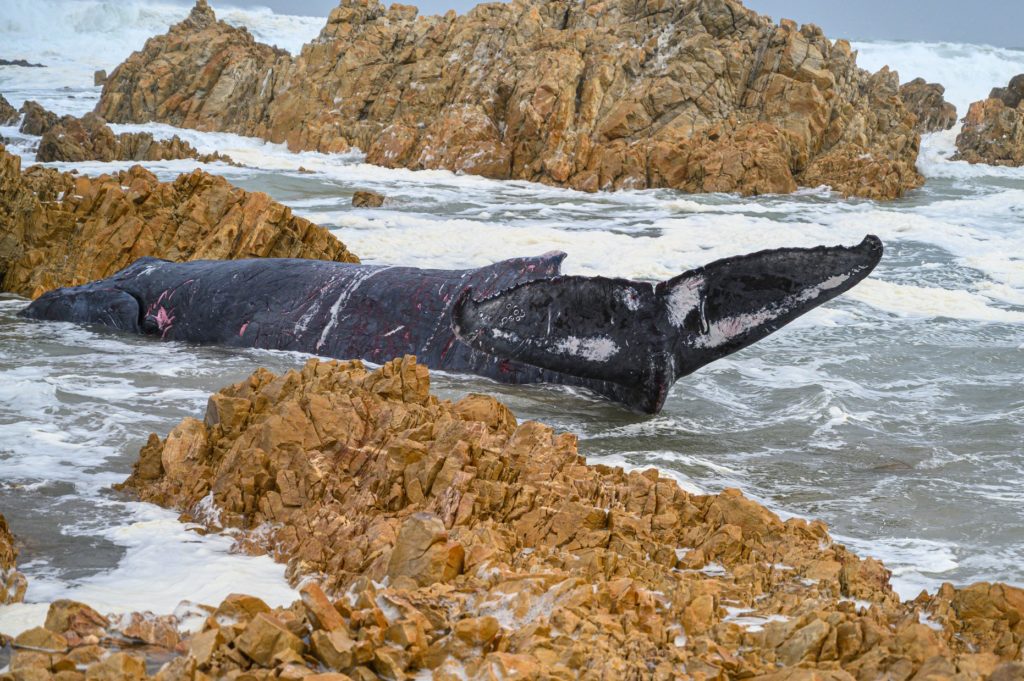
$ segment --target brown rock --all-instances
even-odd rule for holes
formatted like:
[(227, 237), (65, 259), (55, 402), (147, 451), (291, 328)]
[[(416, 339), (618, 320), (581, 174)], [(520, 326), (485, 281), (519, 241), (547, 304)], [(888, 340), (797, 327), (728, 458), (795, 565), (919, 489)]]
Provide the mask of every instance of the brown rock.
[(218, 154), (200, 154), (188, 143), (175, 136), (168, 140), (155, 140), (152, 134), (146, 132), (114, 134), (105, 121), (94, 113), (88, 113), (80, 119), (66, 115), (44, 132), (37, 153), (37, 161), (44, 162), (62, 161), (75, 162), (94, 160), (107, 162), (114, 161), (154, 161), (190, 158), (206, 163), (220, 161), (231, 163), (231, 158)]
[(271, 608), (263, 601), (256, 597), (243, 594), (230, 594), (217, 608), (212, 615), (214, 619), (223, 626), (241, 622), (247, 623), (254, 619), (257, 615), (271, 612)]
[(322, 629), (328, 632), (345, 628), (344, 620), (328, 599), (319, 585), (312, 581), (303, 585), (300, 591), (303, 604), (305, 605), (309, 618), (316, 628)]
[(4, 273), (0, 289), (33, 298), (52, 288), (77, 285), (108, 276), (146, 255), (178, 261), (259, 257), (303, 257), (349, 262), (359, 261), (345, 246), (326, 230), (292, 214), (291, 210), (261, 193), (251, 193), (234, 187), (225, 180), (198, 170), (165, 184), (141, 167), (92, 179), (35, 167), (22, 174), (19, 159), (0, 148), (0, 273)]
[(421, 586), (452, 579), (461, 571), (464, 551), (460, 544), (448, 541), (448, 534), (441, 519), (435, 515), (424, 513), (416, 513), (406, 520), (399, 529), (397, 539), (389, 561), (387, 574), (390, 578), (409, 577)]
[[(965, 160), (972, 164), (979, 163), (1002, 166), (1024, 166), (1024, 107), (1020, 104), (1024, 82), (1024, 74), (1014, 78), (1008, 87), (995, 89), (989, 99), (972, 103), (965, 118), (962, 130), (956, 141), (957, 152), (952, 160)], [(1017, 102), (1012, 107), (1007, 102)]]
[(571, 6), (552, 0), (481, 5), (462, 15), (417, 17), (415, 9), (387, 7), (374, 0), (342, 0), (315, 41), (296, 58), (255, 41), (248, 32), (219, 21), (204, 3), (167, 34), (152, 39), (111, 74), (96, 112), (117, 122), (159, 121), (206, 130), (224, 130), (286, 143), (294, 150), (344, 151), (354, 145), (366, 151), (369, 162), (391, 167), (438, 168), (505, 179), (524, 179), (587, 190), (658, 187), (751, 194), (794, 190), (799, 185), (827, 184), (845, 194), (891, 198), (923, 182), (914, 168), (919, 145), (913, 117), (899, 96), (896, 75), (888, 70), (872, 75), (856, 67), (856, 56), (846, 41), (829, 41), (817, 27), (784, 21), (777, 25), (732, 0), (686, 0), (670, 8), (657, 0), (628, 4), (591, 1)]
[(14, 537), (11, 533), (6, 520), (0, 513), (0, 605), (4, 605), (23, 601), (27, 586), (27, 581), (24, 576), (16, 570), (17, 551)]
[(124, 636), (151, 645), (171, 650), (176, 648), (181, 639), (177, 627), (177, 619), (173, 616), (158, 616), (148, 612), (144, 613), (133, 612), (120, 619), (113, 628)]
[(0, 94), (0, 126), (7, 126), (14, 125), (18, 121), (20, 116), (17, 110)]
[(49, 607), (44, 625), (46, 629), (61, 634), (72, 632), (81, 637), (92, 636), (104, 637), (107, 628), (110, 624), (109, 620), (87, 605), (82, 603), (66, 599), (61, 599), (53, 602)]
[(60, 634), (43, 627), (36, 627), (20, 633), (12, 642), (15, 647), (47, 653), (62, 653), (68, 651), (68, 640)]
[(385, 200), (384, 196), (378, 193), (370, 191), (357, 191), (353, 194), (352, 201), (352, 207), (366, 207), (373, 208), (382, 206)]
[(957, 111), (955, 106), (944, 99), (945, 88), (939, 83), (928, 83), (922, 78), (917, 78), (900, 86), (899, 93), (908, 109), (917, 116), (917, 122), (916, 129), (921, 133), (927, 133), (951, 129), (957, 123)]
[(106, 70), (101, 69), (94, 72), (94, 86), (101, 86), (105, 84), (107, 80), (108, 75)]
[(40, 136), (52, 127), (57, 124), (59, 119), (57, 115), (47, 110), (35, 101), (29, 100), (24, 103), (19, 112), (24, 116), (19, 131), (25, 134)]
[(115, 652), (101, 661), (90, 666), (87, 670), (85, 676), (86, 681), (139, 681), (146, 676), (145, 663), (144, 659), (136, 655), (123, 652)]
[(310, 640), (312, 651), (316, 658), (329, 668), (337, 670), (351, 668), (356, 663), (356, 642), (351, 639), (347, 631), (339, 629), (328, 632), (318, 630), (313, 632)]
[(287, 650), (299, 655), (305, 651), (305, 646), (300, 639), (290, 632), (280, 620), (267, 613), (262, 613), (254, 617), (236, 641), (236, 647), (255, 662), (265, 666), (271, 666), (275, 660), (286, 659)]

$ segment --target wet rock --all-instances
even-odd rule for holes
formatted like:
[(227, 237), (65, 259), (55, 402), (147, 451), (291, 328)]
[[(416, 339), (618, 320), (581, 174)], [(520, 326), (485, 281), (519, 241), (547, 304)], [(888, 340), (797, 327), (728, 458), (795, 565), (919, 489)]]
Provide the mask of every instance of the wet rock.
[(45, 64), (35, 63), (31, 63), (24, 59), (9, 60), (5, 59), (0, 59), (0, 66), (11, 66), (33, 68), (45, 68)]
[(94, 636), (101, 637), (105, 635), (107, 627), (112, 623), (105, 617), (86, 604), (66, 599), (59, 599), (50, 604), (44, 625), (46, 629), (61, 634), (73, 633), (80, 637)]
[(3, 515), (0, 513), (0, 606), (23, 601), (27, 586), (27, 581), (22, 573), (16, 571), (16, 561), (18, 554), (14, 538)]
[(59, 117), (55, 114), (47, 110), (35, 101), (29, 100), (24, 103), (20, 110), (23, 118), (19, 131), (25, 134), (40, 136), (52, 127), (57, 124)]
[(245, 192), (219, 177), (197, 170), (166, 184), (141, 167), (93, 178), (35, 166), (22, 173), (20, 159), (0, 149), (0, 289), (33, 298), (52, 288), (77, 285), (109, 276), (142, 256), (154, 256), (176, 261), (260, 257), (295, 257), (357, 262), (357, 258), (328, 231), (292, 214), (291, 210), (261, 192)]
[(345, 628), (344, 620), (324, 593), (320, 586), (315, 583), (306, 583), (300, 590), (302, 601), (306, 608), (307, 614), (314, 627), (328, 632)]
[(917, 78), (900, 86), (900, 95), (906, 105), (917, 117), (916, 129), (921, 133), (927, 133), (947, 130), (953, 127), (957, 121), (957, 111), (955, 106), (944, 99), (945, 88), (939, 83), (928, 83), (922, 78)]
[(101, 69), (94, 72), (94, 86), (101, 86), (105, 84), (107, 80), (108, 75), (106, 70)]
[(1007, 87), (994, 89), (988, 99), (972, 103), (964, 120), (963, 127), (956, 140), (957, 152), (952, 160), (965, 160), (972, 164), (983, 163), (992, 165), (1017, 167), (1024, 164), (1024, 105), (1021, 100), (1024, 95), (1024, 74), (1014, 78)]
[(12, 644), (16, 647), (46, 653), (65, 653), (68, 649), (68, 642), (65, 637), (44, 627), (35, 627), (16, 636)]
[(919, 143), (913, 116), (899, 95), (896, 74), (885, 69), (874, 75), (859, 69), (849, 42), (828, 40), (818, 27), (785, 20), (776, 25), (733, 0), (687, 0), (670, 8), (657, 0), (628, 4), (592, 1), (573, 7), (551, 0), (482, 5), (465, 14), (421, 17), (407, 6), (388, 7), (374, 0), (344, 0), (331, 14), (321, 34), (297, 58), (255, 41), (247, 31), (219, 21), (204, 2), (167, 34), (154, 38), (111, 73), (96, 112), (116, 122), (158, 121), (205, 130), (224, 130), (286, 143), (294, 150), (343, 151), (355, 147), (365, 150), (369, 162), (391, 167), (437, 168), (503, 179), (523, 179), (586, 190), (669, 187), (695, 192), (722, 191), (749, 194), (793, 191), (797, 186), (825, 184), (844, 194), (890, 199), (923, 182), (915, 167)]
[(0, 126), (7, 126), (14, 125), (18, 121), (20, 116), (17, 110), (0, 94)]
[(85, 673), (85, 681), (139, 681), (146, 676), (145, 661), (141, 656), (123, 652), (115, 652), (101, 661), (90, 666)]
[(305, 651), (305, 647), (301, 640), (288, 630), (280, 620), (267, 613), (261, 613), (251, 620), (236, 641), (237, 648), (256, 663), (266, 666), (271, 666), (275, 660), (289, 659), (287, 653), (291, 652), (300, 655)]
[(352, 203), (352, 207), (368, 207), (373, 208), (382, 206), (385, 200), (384, 196), (378, 193), (370, 191), (357, 191), (353, 194)]
[(221, 162), (232, 163), (231, 159), (220, 154), (200, 154), (188, 143), (175, 136), (168, 140), (157, 140), (148, 132), (114, 134), (105, 121), (92, 112), (79, 119), (71, 116), (64, 116), (44, 133), (40, 142), (36, 158), (39, 162), (124, 161), (155, 161), (190, 158), (204, 163)]

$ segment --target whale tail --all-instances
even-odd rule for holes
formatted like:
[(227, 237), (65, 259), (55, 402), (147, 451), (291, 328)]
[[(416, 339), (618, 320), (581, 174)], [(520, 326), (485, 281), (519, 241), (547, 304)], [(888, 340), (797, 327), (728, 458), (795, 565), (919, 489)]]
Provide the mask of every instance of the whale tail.
[(453, 309), (453, 326), (457, 335), (473, 349), (587, 381), (596, 391), (639, 411), (657, 414), (675, 380), (759, 340), (817, 306), (845, 292), (869, 275), (883, 255), (880, 239), (869, 235), (857, 246), (776, 249), (720, 260), (657, 284), (600, 277), (563, 276), (525, 283), (478, 301), (466, 290)]

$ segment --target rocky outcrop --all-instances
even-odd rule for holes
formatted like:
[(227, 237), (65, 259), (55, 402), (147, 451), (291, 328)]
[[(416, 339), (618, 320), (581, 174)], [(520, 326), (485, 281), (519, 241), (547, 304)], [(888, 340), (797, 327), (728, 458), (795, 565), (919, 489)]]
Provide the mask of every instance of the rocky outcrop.
[(108, 276), (142, 256), (151, 256), (180, 261), (205, 258), (294, 257), (359, 262), (340, 241), (324, 229), (292, 214), (291, 210), (259, 192), (245, 192), (219, 177), (197, 170), (164, 184), (142, 167), (92, 178), (35, 166), (22, 173), (19, 158), (0, 148), (0, 289), (33, 298), (52, 288), (76, 285)]
[(190, 158), (206, 163), (219, 161), (231, 163), (231, 159), (220, 154), (200, 154), (187, 142), (175, 135), (170, 140), (155, 140), (152, 134), (147, 132), (115, 134), (102, 118), (93, 113), (89, 113), (79, 119), (71, 116), (64, 116), (44, 133), (37, 152), (37, 161), (44, 162), (63, 161), (70, 162), (93, 161), (155, 161)]
[(115, 122), (159, 121), (206, 130), (224, 130), (286, 143), (294, 150), (342, 151), (354, 146), (366, 150), (368, 162), (391, 167), (440, 168), (498, 178), (524, 179), (587, 190), (667, 186), (693, 192), (787, 193), (800, 185), (828, 184), (843, 194), (890, 199), (923, 182), (915, 167), (920, 138), (899, 94), (897, 75), (885, 69), (874, 75), (860, 69), (847, 41), (829, 41), (817, 27), (784, 21), (777, 25), (732, 0), (684, 0), (678, 3), (535, 0), (482, 4), (464, 15), (417, 17), (415, 7), (396, 4), (386, 8), (376, 0), (343, 0), (319, 36), (295, 58), (254, 41), (247, 31), (217, 21), (212, 10), (201, 0), (187, 19), (149, 42), (110, 75), (96, 112)]
[(972, 103), (964, 120), (963, 129), (956, 139), (957, 152), (952, 160), (963, 160), (973, 163), (982, 163), (1001, 166), (1024, 166), (1024, 95), (1024, 73), (1013, 78), (1007, 88), (993, 88), (988, 99)]
[(15, 539), (11, 533), (4, 516), (0, 513), (0, 606), (23, 601), (28, 581), (16, 568), (16, 561), (18, 554), (15, 544)]
[(45, 65), (40, 63), (31, 63), (24, 59), (9, 60), (5, 59), (0, 59), (0, 66), (11, 66), (33, 68), (45, 68)]
[(353, 207), (368, 207), (373, 208), (382, 206), (385, 200), (384, 196), (378, 193), (370, 191), (355, 191), (351, 202)]
[(0, 126), (9, 126), (15, 124), (19, 119), (19, 112), (0, 94)]
[(1015, 673), (1024, 637), (1024, 592), (1004, 585), (979, 584), (901, 603), (889, 587), (889, 573), (877, 561), (859, 558), (831, 540), (823, 523), (780, 518), (734, 490), (706, 496), (689, 494), (653, 470), (629, 473), (603, 465), (588, 466), (577, 452), (575, 437), (534, 422), (520, 423), (506, 407), (488, 396), (470, 395), (453, 404), (431, 396), (427, 370), (408, 357), (369, 371), (359, 362), (308, 361), (302, 369), (279, 375), (260, 369), (248, 379), (211, 396), (203, 419), (185, 419), (163, 439), (151, 434), (125, 487), (147, 500), (184, 510), (183, 520), (242, 531), (239, 549), (271, 553), (286, 564), (293, 582), (315, 575), (335, 601), (310, 584), (293, 607), (273, 611), (254, 599), (237, 597), (207, 620), (204, 631), (188, 642), (189, 655), (166, 666), (163, 678), (229, 677), (245, 672), (260, 678), (326, 668), (355, 678), (408, 678), (430, 669), (435, 679), (548, 678), (672, 678), (806, 680), (985, 678)]
[(59, 117), (54, 113), (49, 111), (35, 101), (29, 100), (24, 103), (19, 112), (24, 116), (19, 131), (25, 134), (40, 136), (59, 122)]
[(94, 86), (102, 86), (106, 82), (107, 78), (107, 71), (103, 69), (94, 71)]
[(923, 134), (951, 129), (957, 123), (957, 111), (955, 106), (944, 99), (945, 88), (939, 83), (928, 83), (922, 78), (917, 78), (900, 86), (900, 95), (908, 109), (917, 116), (917, 130)]

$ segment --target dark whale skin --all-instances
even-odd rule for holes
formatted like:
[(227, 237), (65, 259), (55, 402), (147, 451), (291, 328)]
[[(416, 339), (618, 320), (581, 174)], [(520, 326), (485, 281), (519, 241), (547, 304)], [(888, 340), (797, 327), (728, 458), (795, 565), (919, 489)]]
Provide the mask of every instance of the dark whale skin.
[(102, 281), (47, 292), (21, 312), (24, 317), (92, 324), (183, 342), (297, 351), (336, 358), (359, 358), (379, 363), (409, 353), (430, 368), (476, 374), (507, 383), (553, 383), (583, 387), (640, 412), (657, 413), (674, 381), (707, 363), (757, 341), (812, 308), (844, 292), (868, 275), (882, 256), (881, 241), (869, 236), (858, 246), (773, 250), (721, 260), (660, 283), (559, 275), (564, 253), (510, 259), (473, 270), (440, 270), (289, 259), (172, 262), (146, 257)]

